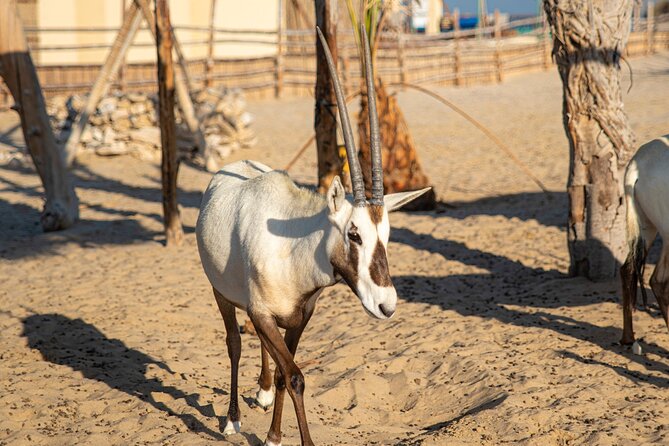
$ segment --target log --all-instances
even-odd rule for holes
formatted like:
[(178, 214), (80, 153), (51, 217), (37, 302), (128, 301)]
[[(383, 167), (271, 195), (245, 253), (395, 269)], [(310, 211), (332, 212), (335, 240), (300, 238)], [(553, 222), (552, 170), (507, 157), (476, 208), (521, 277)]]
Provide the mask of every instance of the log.
[(156, 36), (158, 81), (159, 93), (159, 114), (161, 134), (162, 156), (161, 168), (164, 223), (167, 246), (180, 246), (183, 241), (183, 232), (179, 214), (177, 199), (177, 179), (178, 163), (176, 153), (176, 127), (174, 107), (175, 101), (175, 77), (172, 56), (172, 35), (167, 0), (156, 0), (155, 30)]
[(49, 118), (46, 112), (44, 97), (28, 47), (22, 24), (17, 12), (15, 0), (0, 0), (0, 75), (4, 80), (15, 101), (14, 108), (18, 111), (26, 145), (35, 165), (44, 187), (46, 198), (40, 221), (44, 231), (54, 231), (70, 227), (79, 218), (78, 200), (71, 182), (68, 177), (68, 172), (64, 154), (57, 144), (50, 126)]

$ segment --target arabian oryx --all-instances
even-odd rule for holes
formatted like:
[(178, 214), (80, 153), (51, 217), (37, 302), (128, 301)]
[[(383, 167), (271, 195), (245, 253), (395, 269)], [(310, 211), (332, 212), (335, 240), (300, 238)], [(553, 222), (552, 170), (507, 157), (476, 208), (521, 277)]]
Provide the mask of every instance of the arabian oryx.
[[(366, 312), (374, 318), (387, 319), (395, 312), (397, 295), (389, 274), (386, 250), (390, 231), (388, 213), (418, 197), (429, 189), (392, 194), (384, 197), (379, 128), (369, 46), (364, 31), (364, 63), (369, 103), (371, 144), (373, 162), (371, 200), (366, 200), (364, 183), (345, 101), (328, 46), (321, 32), (317, 30), (328, 64), (336, 95), (350, 170), (353, 196), (349, 201), (338, 177), (333, 180), (325, 196), (297, 186), (285, 173), (252, 161), (237, 162), (224, 167), (212, 179), (204, 195), (196, 230), (200, 256), (226, 327), (228, 352), (231, 362), (231, 387), (229, 408), (225, 434), (240, 431), (237, 379), (241, 347), (235, 307), (247, 312), (258, 334), (262, 345), (277, 365), (274, 381), (276, 391), (273, 417), (265, 445), (280, 446), (283, 403), (286, 389), (293, 402), (303, 445), (313, 445), (308, 428), (303, 401), (305, 385), (303, 375), (293, 359), (300, 337), (313, 312), (321, 291), (343, 279), (360, 300)], [(271, 387), (261, 385), (270, 375), (264, 365), (258, 398), (264, 406), (272, 403)], [(285, 338), (281, 337), (279, 328), (286, 328)]]
[(669, 134), (642, 145), (627, 167), (624, 184), (627, 213), (627, 238), (629, 253), (621, 269), (624, 326), (621, 342), (625, 344), (631, 344), (635, 341), (633, 329), (632, 312), (636, 305), (637, 284), (640, 285), (644, 302), (646, 305), (646, 295), (643, 283), (643, 273), (647, 252), (659, 231), (663, 244), (660, 258), (650, 279), (650, 284), (668, 328), (669, 328), (668, 310), (669, 304)]

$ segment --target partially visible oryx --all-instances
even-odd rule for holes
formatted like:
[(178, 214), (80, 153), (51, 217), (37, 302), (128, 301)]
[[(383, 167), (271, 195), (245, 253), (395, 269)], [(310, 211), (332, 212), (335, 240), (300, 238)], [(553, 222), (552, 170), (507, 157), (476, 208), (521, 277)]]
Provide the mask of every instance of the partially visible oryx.
[[(243, 161), (224, 166), (212, 179), (204, 195), (196, 230), (200, 257), (226, 326), (228, 352), (231, 362), (231, 384), (230, 401), (225, 434), (240, 431), (237, 380), (241, 343), (234, 307), (245, 310), (255, 327), (262, 344), (277, 365), (274, 381), (276, 391), (273, 417), (265, 445), (280, 446), (282, 409), (286, 388), (293, 402), (303, 445), (312, 445), (303, 402), (304, 377), (293, 359), (300, 337), (314, 310), (317, 299), (323, 289), (343, 279), (357, 296), (368, 314), (379, 319), (388, 319), (395, 312), (397, 296), (389, 274), (386, 251), (390, 231), (388, 213), (415, 199), (429, 189), (393, 194), (384, 197), (379, 128), (369, 45), (363, 31), (364, 62), (369, 104), (373, 183), (370, 201), (366, 200), (363, 179), (344, 98), (334, 64), (323, 35), (317, 30), (326, 56), (336, 95), (350, 170), (353, 193), (352, 199), (347, 198), (339, 178), (335, 178), (324, 196), (295, 185), (285, 172), (273, 170), (259, 162)], [(270, 386), (262, 386), (258, 396), (262, 405), (271, 404)], [(279, 327), (286, 329), (285, 338), (280, 337)], [(267, 368), (263, 366), (263, 375), (268, 379)]]
[(669, 305), (669, 134), (642, 145), (628, 165), (624, 182), (627, 213), (627, 238), (629, 253), (625, 262), (621, 268), (624, 325), (621, 343), (630, 345), (635, 341), (633, 329), (632, 312), (636, 304), (637, 284), (641, 286), (645, 305), (646, 297), (643, 281), (643, 271), (647, 252), (659, 231), (663, 244), (660, 258), (650, 280), (650, 284), (666, 323), (669, 329), (668, 309)]

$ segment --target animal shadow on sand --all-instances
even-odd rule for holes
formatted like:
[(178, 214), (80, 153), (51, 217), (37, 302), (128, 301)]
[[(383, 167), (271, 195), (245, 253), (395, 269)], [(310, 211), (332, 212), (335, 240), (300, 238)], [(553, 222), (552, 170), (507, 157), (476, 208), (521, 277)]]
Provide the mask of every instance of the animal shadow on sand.
[[(157, 409), (180, 419), (189, 430), (195, 433), (206, 435), (217, 440), (225, 439), (223, 435), (208, 428), (193, 415), (175, 412), (162, 402), (154, 400), (152, 392), (162, 392), (176, 399), (182, 399), (203, 416), (218, 418), (219, 430), (225, 426), (225, 417), (217, 417), (209, 406), (203, 406), (198, 402), (199, 394), (188, 394), (175, 387), (166, 385), (159, 379), (146, 376), (148, 365), (154, 365), (170, 373), (175, 373), (163, 362), (155, 359), (139, 350), (127, 347), (121, 340), (109, 338), (94, 326), (80, 319), (73, 319), (60, 314), (34, 314), (23, 319), (23, 335), (27, 338), (29, 347), (40, 352), (44, 360), (59, 365), (66, 366), (82, 374), (86, 378), (101, 382), (112, 388), (119, 390), (148, 403)], [(244, 434), (249, 445), (261, 444), (260, 439), (254, 435)], [(227, 393), (217, 388), (213, 390), (218, 393)]]
[[(503, 256), (468, 247), (463, 243), (437, 238), (430, 234), (417, 233), (407, 228), (392, 228), (391, 241), (441, 255), (446, 259), (453, 260), (482, 269), (487, 269), (490, 273), (460, 274), (439, 276), (407, 275), (394, 276), (394, 282), (401, 297), (408, 301), (427, 303), (464, 315), (497, 320), (504, 323), (522, 327), (538, 327), (593, 344), (637, 363), (653, 374), (633, 371), (619, 366), (600, 362), (596, 364), (610, 368), (621, 376), (638, 383), (645, 382), (658, 387), (669, 388), (669, 367), (665, 363), (632, 353), (629, 347), (620, 345), (621, 327), (613, 324), (622, 321), (622, 315), (609, 326), (603, 327), (588, 322), (542, 310), (619, 301), (619, 294), (610, 290), (619, 288), (618, 280), (596, 287), (590, 282), (584, 279), (569, 277), (560, 271), (529, 267)], [(531, 218), (532, 213), (540, 214), (541, 209), (529, 210), (525, 207), (512, 205), (501, 212), (503, 196), (493, 200), (487, 199), (481, 213), (487, 215), (499, 213), (512, 218), (514, 209), (522, 212), (521, 219)], [(468, 215), (475, 215), (476, 211), (473, 206), (465, 210), (457, 209), (425, 214), (437, 219), (447, 216), (451, 218), (463, 218)], [(645, 351), (665, 358), (669, 358), (669, 351), (657, 344), (645, 344)], [(573, 353), (563, 352), (565, 357), (592, 365), (597, 362)], [(657, 308), (653, 307), (648, 312), (663, 326), (663, 321)], [(553, 205), (544, 199), (534, 197), (534, 205), (549, 207)], [(422, 283), (424, 291), (418, 294), (415, 290), (415, 283)], [(536, 310), (524, 311), (509, 306), (532, 307)], [(556, 219), (550, 218), (543, 223), (557, 225)]]

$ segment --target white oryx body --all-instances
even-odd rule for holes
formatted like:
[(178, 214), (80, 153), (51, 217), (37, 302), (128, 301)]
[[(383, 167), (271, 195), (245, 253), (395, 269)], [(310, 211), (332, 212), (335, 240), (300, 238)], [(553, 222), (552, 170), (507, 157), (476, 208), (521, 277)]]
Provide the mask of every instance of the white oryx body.
[[(366, 199), (364, 182), (341, 87), (325, 39), (318, 30), (335, 89), (350, 169), (353, 196), (350, 202), (338, 177), (333, 180), (325, 196), (295, 185), (285, 172), (275, 171), (264, 165), (253, 161), (240, 161), (224, 167), (212, 179), (204, 195), (196, 229), (199, 253), (226, 327), (226, 341), (231, 362), (231, 393), (225, 435), (241, 431), (237, 383), (241, 345), (235, 307), (247, 312), (261, 341), (263, 365), (259, 381), (260, 387), (256, 400), (265, 408), (273, 402), (267, 352), (278, 366), (273, 380), (276, 390), (273, 418), (265, 445), (280, 446), (283, 403), (286, 389), (293, 401), (303, 445), (312, 446), (303, 400), (304, 378), (294, 359), (299, 339), (315, 308), (316, 300), (323, 288), (343, 279), (358, 297), (367, 313), (378, 319), (387, 319), (395, 313), (397, 295), (389, 273), (386, 250), (390, 231), (388, 212), (401, 207), (430, 189), (383, 195), (383, 177), (378, 120), (369, 47), (365, 33), (363, 39), (369, 109), (372, 187), (370, 200)], [(286, 329), (285, 337), (280, 336), (279, 327)]]
[(666, 323), (668, 323), (669, 291), (669, 134), (642, 145), (628, 165), (625, 177), (625, 195), (627, 210), (627, 237), (629, 253), (625, 263), (621, 268), (621, 277), (623, 288), (623, 303), (624, 325), (622, 342), (629, 345), (635, 341), (632, 324), (632, 311), (636, 303), (637, 281), (641, 286), (645, 304), (646, 297), (643, 282), (643, 272), (646, 255), (658, 232), (662, 239), (663, 245), (660, 258), (651, 277), (650, 284)]

